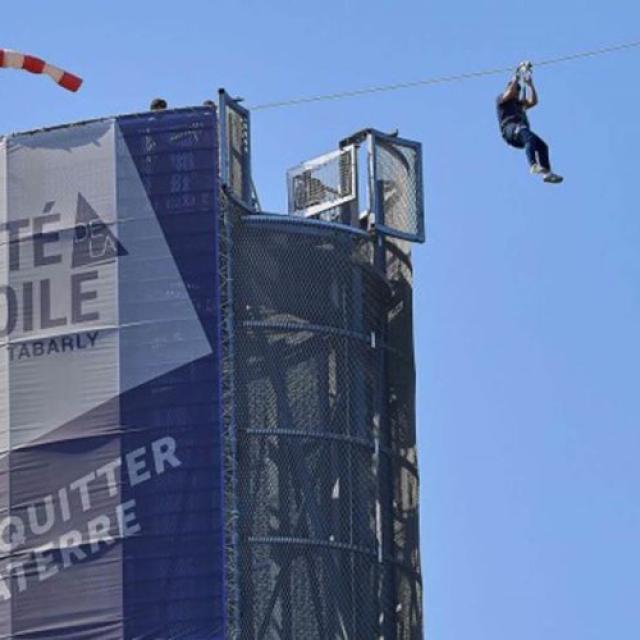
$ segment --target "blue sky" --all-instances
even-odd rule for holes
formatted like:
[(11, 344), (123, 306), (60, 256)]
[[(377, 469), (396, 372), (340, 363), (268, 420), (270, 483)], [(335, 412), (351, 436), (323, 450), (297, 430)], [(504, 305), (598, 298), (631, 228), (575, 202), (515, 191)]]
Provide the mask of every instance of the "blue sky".
[[(506, 76), (257, 113), (253, 116), (254, 174), (265, 209), (285, 208), (285, 169), (304, 159), (334, 148), (340, 137), (365, 126), (393, 129), (424, 144), (428, 244), (415, 248), (419, 431), (422, 490), (422, 541), (427, 637), (433, 640), (637, 640), (640, 630), (640, 509), (639, 502), (640, 236), (637, 167), (640, 50), (540, 69), (535, 75), (542, 103), (531, 114), (533, 128), (549, 141), (555, 168), (567, 178), (562, 187), (547, 186), (528, 174), (523, 154), (506, 147), (498, 135), (493, 102)], [(290, 2), (124, 1), (96, 2), (22, 0), (3, 8), (0, 46), (32, 52), (82, 75), (87, 83), (77, 96), (65, 93), (46, 80), (8, 71), (2, 74), (2, 131), (20, 130), (110, 114), (143, 110), (155, 95), (165, 96), (172, 106), (199, 104), (223, 85), (250, 105), (285, 98), (497, 67), (638, 39), (640, 8), (635, 0), (595, 3), (582, 0), (403, 2), (360, 1)]]

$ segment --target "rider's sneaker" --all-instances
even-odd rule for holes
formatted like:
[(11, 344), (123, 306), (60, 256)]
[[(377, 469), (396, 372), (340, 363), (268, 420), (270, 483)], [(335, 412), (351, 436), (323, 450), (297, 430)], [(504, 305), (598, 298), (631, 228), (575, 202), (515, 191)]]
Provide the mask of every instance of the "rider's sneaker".
[(530, 170), (531, 174), (535, 175), (537, 174), (541, 174), (545, 173), (545, 169), (540, 164), (536, 163), (535, 162), (532, 166), (531, 164)]
[(564, 179), (563, 177), (552, 172), (547, 172), (544, 176), (543, 180), (548, 183), (557, 184), (562, 183)]

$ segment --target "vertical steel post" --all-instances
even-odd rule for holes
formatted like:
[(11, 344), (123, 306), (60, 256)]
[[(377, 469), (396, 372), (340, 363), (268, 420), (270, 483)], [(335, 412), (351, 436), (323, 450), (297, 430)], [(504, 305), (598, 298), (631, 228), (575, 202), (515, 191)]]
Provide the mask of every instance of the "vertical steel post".
[[(392, 461), (390, 455), (392, 444), (388, 414), (387, 350), (387, 325), (388, 319), (385, 315), (381, 330), (382, 335), (376, 337), (378, 371), (377, 408), (378, 423), (376, 427), (375, 444), (376, 466), (378, 477), (377, 511), (379, 539), (378, 559), (380, 568), (379, 605), (382, 622), (381, 629), (381, 637), (385, 640), (395, 639), (396, 630), (395, 617), (395, 584), (392, 561), (393, 557), (394, 534), (393, 487)], [(384, 227), (384, 200), (383, 185), (378, 178), (375, 143), (375, 134), (369, 131), (367, 138), (369, 169), (369, 194), (370, 210), (374, 218), (376, 227), (374, 257), (374, 266), (383, 279), (387, 280), (386, 265), (386, 236), (378, 231), (378, 227)]]

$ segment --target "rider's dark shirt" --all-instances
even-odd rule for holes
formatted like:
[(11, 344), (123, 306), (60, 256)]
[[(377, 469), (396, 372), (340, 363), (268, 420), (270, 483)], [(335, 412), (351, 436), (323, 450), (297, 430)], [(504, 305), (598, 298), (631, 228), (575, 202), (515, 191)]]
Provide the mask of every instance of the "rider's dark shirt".
[(504, 129), (505, 125), (512, 124), (521, 125), (529, 127), (529, 123), (525, 109), (519, 99), (514, 98), (501, 103), (502, 95), (497, 97), (497, 114), (501, 129)]

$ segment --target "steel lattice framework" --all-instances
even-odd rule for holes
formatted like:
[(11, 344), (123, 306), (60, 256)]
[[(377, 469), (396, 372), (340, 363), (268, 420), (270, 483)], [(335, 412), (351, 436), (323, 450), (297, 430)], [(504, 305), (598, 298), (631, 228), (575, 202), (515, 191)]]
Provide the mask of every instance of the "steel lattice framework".
[(279, 216), (255, 215), (232, 198), (227, 198), (225, 216), (230, 234), (225, 248), (229, 297), (225, 303), (228, 321), (226, 375), (233, 369), (233, 387), (228, 390), (229, 405), (226, 410), (228, 523), (227, 597), (235, 603), (229, 608), (230, 637), (253, 639), (399, 638), (410, 640), (421, 638), (421, 585), (417, 541), (417, 473), (415, 462), (414, 388), (409, 259), (399, 242), (384, 245), (385, 259), (380, 263), (375, 241), (366, 233), (342, 225)]
[[(240, 640), (417, 640), (422, 637), (422, 596), (418, 536), (418, 478), (415, 439), (415, 377), (413, 348), (411, 242), (424, 242), (420, 144), (367, 128), (342, 141), (339, 150), (305, 162), (288, 172), (289, 216), (260, 213), (250, 171), (250, 113), (220, 90), (222, 200), (220, 254), (223, 325), (222, 333), (225, 478), (225, 590), (227, 606), (227, 637)], [(360, 184), (357, 155), (366, 153), (366, 184)]]
[(238, 528), (239, 514), (237, 501), (238, 491), (238, 481), (237, 462), (238, 457), (237, 430), (235, 403), (235, 355), (232, 269), (231, 265), (233, 246), (231, 219), (232, 209), (229, 203), (229, 197), (223, 193), (221, 199), (219, 250), (219, 258), (222, 326), (221, 331), (222, 361), (222, 373), (221, 388), (224, 443), (223, 451), (224, 455), (225, 543), (225, 579), (227, 628), (226, 637), (230, 640), (235, 640), (240, 637), (240, 606), (238, 552)]

